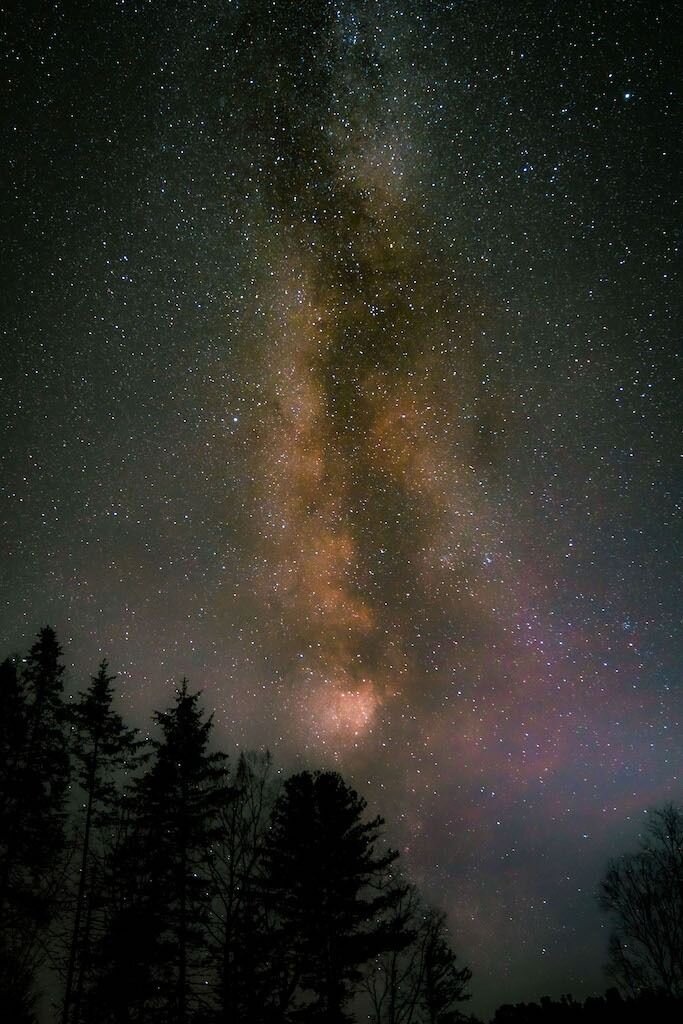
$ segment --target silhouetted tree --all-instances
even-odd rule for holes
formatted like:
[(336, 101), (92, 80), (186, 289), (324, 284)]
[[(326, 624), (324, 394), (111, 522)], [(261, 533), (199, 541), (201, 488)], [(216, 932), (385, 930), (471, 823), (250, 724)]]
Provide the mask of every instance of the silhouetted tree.
[(18, 657), (5, 659), (0, 665), (0, 821), (2, 827), (0, 842), (4, 845), (7, 839), (7, 815), (15, 799), (14, 790), (17, 784), (16, 773), (16, 766), (24, 751), (27, 721), (25, 697), (20, 682), (17, 665)]
[(683, 811), (672, 805), (655, 810), (638, 850), (612, 861), (601, 884), (599, 897), (601, 906), (612, 918), (614, 929), (610, 940), (608, 969), (618, 984), (630, 993), (657, 992), (679, 998), (683, 997)]
[(4, 662), (2, 676), (2, 697), (7, 713), (2, 728), (3, 753), (6, 757), (0, 779), (3, 791), (0, 797), (3, 830), (0, 839), (0, 972), (12, 991), (4, 993), (6, 999), (20, 999), (22, 1005), (29, 1006), (32, 979), (45, 954), (45, 936), (54, 912), (64, 873), (66, 802), (69, 783), (69, 758), (65, 725), (66, 714), (62, 696), (64, 667), (61, 661), (62, 652), (53, 629), (48, 626), (41, 630), (26, 659), (20, 677), (12, 662)]
[(381, 917), (393, 895), (385, 891), (371, 889), (398, 855), (393, 851), (377, 852), (383, 819), (362, 820), (367, 803), (334, 772), (303, 772), (288, 778), (275, 807), (264, 858), (264, 894), (268, 911), (274, 915), (271, 991), (275, 994), (272, 1019), (300, 1020), (338, 1024), (353, 1019), (344, 1011), (361, 978), (359, 968), (384, 949), (404, 939), (389, 930)]
[(398, 890), (398, 898), (391, 912), (396, 926), (410, 939), (403, 947), (391, 949), (375, 959), (366, 974), (364, 987), (370, 997), (372, 1020), (375, 1024), (448, 1024), (465, 1019), (455, 1005), (469, 998), (465, 990), (471, 977), (470, 969), (456, 966), (456, 956), (451, 947), (444, 915), (425, 905), (415, 887), (390, 878), (389, 885)]
[(0, 870), (2, 874), (4, 895), (12, 870), (10, 861), (18, 838), (13, 833), (15, 829), (22, 797), (26, 750), (26, 739), (28, 724), (26, 700), (17, 669), (17, 659), (7, 659), (0, 664)]
[[(3, 872), (12, 873), (9, 862), (22, 794), (27, 718), (25, 697), (17, 669), (18, 658), (4, 660), (0, 666), (0, 863)], [(0, 1004), (9, 1019), (22, 1023), (33, 1021), (32, 971), (22, 962), (11, 923), (14, 915), (10, 893), (6, 891), (2, 906), (3, 922), (0, 934)]]
[(445, 914), (431, 910), (425, 917), (424, 925), (421, 930), (423, 971), (420, 999), (425, 1024), (453, 1024), (464, 1019), (456, 1005), (468, 999), (467, 986), (471, 978), (471, 971), (466, 967), (461, 968), (456, 965), (456, 956), (451, 947), (447, 931)]
[(134, 767), (139, 744), (135, 737), (136, 730), (128, 729), (112, 705), (114, 693), (111, 685), (116, 676), (109, 676), (107, 662), (103, 660), (86, 693), (79, 693), (79, 699), (71, 711), (73, 735), (72, 750), (77, 770), (76, 776), (82, 795), (76, 843), (77, 857), (77, 879), (72, 922), (68, 932), (64, 995), (60, 1022), (89, 1022), (90, 1014), (83, 1002), (91, 981), (92, 964), (91, 949), (103, 931), (102, 912), (106, 913), (103, 887), (107, 876), (105, 860), (111, 852), (112, 830), (116, 831), (121, 811), (122, 789), (127, 775)]
[(95, 961), (94, 982), (88, 1001), (92, 1024), (143, 1024), (148, 1018), (147, 1009), (157, 993), (154, 968), (159, 958), (158, 947), (163, 926), (158, 889), (155, 879), (148, 876), (144, 869), (149, 839), (138, 830), (137, 815), (133, 812), (122, 823), (118, 854), (107, 878), (109, 899), (107, 903), (110, 913), (104, 935), (94, 951)]
[(99, 1006), (108, 1005), (109, 1020), (162, 1021), (166, 1024), (187, 1024), (205, 1019), (209, 997), (215, 990), (209, 953), (208, 928), (214, 896), (210, 853), (219, 836), (219, 811), (229, 798), (224, 755), (208, 751), (211, 719), (205, 720), (198, 694), (190, 694), (184, 679), (173, 707), (154, 716), (163, 736), (152, 743), (154, 754), (149, 768), (135, 786), (136, 818), (122, 859), (124, 899), (103, 947), (110, 963), (100, 988)]
[(373, 958), (365, 973), (363, 987), (370, 998), (372, 1024), (414, 1024), (422, 979), (421, 945), (416, 941), (423, 917), (424, 907), (415, 885), (404, 884), (389, 870), (381, 885), (395, 892), (395, 898), (385, 912), (390, 926), (399, 930), (405, 937), (405, 943), (387, 950)]
[(216, 891), (214, 941), (219, 966), (218, 999), (220, 1021), (257, 1021), (267, 998), (267, 925), (258, 882), (260, 865), (271, 812), (277, 794), (271, 755), (241, 753), (231, 783), (230, 797), (220, 810), (220, 836), (212, 848), (212, 867)]
[(492, 1024), (606, 1024), (615, 1020), (621, 1024), (643, 1024), (646, 1020), (656, 1024), (679, 1024), (682, 1017), (683, 1002), (663, 995), (643, 993), (636, 997), (623, 998), (617, 990), (613, 988), (607, 991), (604, 996), (590, 996), (582, 1003), (573, 999), (571, 995), (564, 995), (558, 1000), (543, 995), (538, 1003), (504, 1004), (496, 1010)]

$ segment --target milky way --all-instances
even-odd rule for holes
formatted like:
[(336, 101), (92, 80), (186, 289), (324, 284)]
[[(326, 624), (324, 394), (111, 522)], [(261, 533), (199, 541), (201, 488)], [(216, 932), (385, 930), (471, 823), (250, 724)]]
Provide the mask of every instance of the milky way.
[[(264, 338), (258, 345), (264, 382), (264, 407), (259, 412), (262, 448), (256, 448), (256, 586), (279, 630), (285, 698), (293, 717), (303, 714), (303, 733), (334, 752), (372, 733), (400, 706), (405, 714), (430, 691), (441, 699), (439, 679), (425, 680), (425, 671), (435, 652), (417, 642), (435, 629), (423, 611), (436, 593), (436, 614), (462, 626), (478, 618), (487, 545), (498, 545), (482, 501), (477, 443), (488, 430), (486, 419), (499, 403), (495, 398), (479, 410), (482, 386), (476, 379), (476, 334), (449, 282), (442, 255), (430, 245), (428, 222), (410, 200), (413, 190), (409, 168), (415, 164), (417, 147), (406, 115), (391, 109), (402, 82), (391, 77), (401, 67), (395, 38), (383, 43), (381, 26), (355, 16), (351, 26), (340, 16), (329, 25), (326, 49), (331, 64), (324, 96), (306, 110), (308, 163), (301, 165), (297, 132), (274, 144), (264, 218), (268, 223), (258, 260), (266, 310)], [(298, 106), (291, 96), (286, 97), (286, 112)]]
[(673, 18), (667, 4), (518, 3), (265, 2), (95, 6), (86, 25), (60, 7), (12, 25), (2, 50), (12, 103), (5, 137), (12, 183), (3, 199), (8, 255), (2, 505), (4, 539), (0, 631), (5, 649), (24, 648), (43, 621), (57, 625), (77, 685), (104, 654), (118, 673), (128, 713), (141, 725), (185, 674), (204, 694), (225, 749), (268, 745), (282, 765), (330, 765), (344, 772), (387, 821), (390, 834), (427, 896), (448, 911), (458, 955), (473, 967), (474, 1010), (545, 993), (601, 991), (606, 939), (593, 897), (607, 858), (632, 844), (649, 806), (681, 797), (679, 428), (674, 273)]

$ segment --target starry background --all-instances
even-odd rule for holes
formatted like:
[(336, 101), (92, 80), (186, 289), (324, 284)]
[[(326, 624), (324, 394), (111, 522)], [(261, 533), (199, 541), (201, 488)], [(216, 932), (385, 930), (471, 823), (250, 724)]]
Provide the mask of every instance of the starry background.
[(0, 638), (4, 652), (25, 648), (45, 621), (57, 627), (76, 687), (105, 655), (118, 675), (129, 717), (142, 726), (185, 673), (214, 713), (218, 740), (229, 750), (268, 744), (281, 764), (339, 768), (384, 816), (409, 872), (450, 917), (456, 950), (474, 969), (472, 1009), (486, 1015), (502, 1001), (602, 991), (606, 936), (594, 895), (607, 858), (633, 844), (653, 804), (681, 799), (680, 454), (674, 206), (679, 195), (674, 4), (543, 0), (391, 3), (378, 0), (95, 2), (26, 6), (4, 18), (3, 252)]

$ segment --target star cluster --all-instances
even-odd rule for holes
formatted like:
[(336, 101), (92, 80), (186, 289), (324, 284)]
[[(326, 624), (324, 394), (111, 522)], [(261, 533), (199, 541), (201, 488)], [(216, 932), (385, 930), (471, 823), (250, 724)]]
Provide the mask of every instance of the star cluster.
[(599, 992), (606, 939), (593, 897), (607, 858), (632, 843), (648, 807), (680, 796), (680, 498), (675, 267), (674, 9), (665, 3), (423, 2), (402, 6), (382, 0), (119, 3), (100, 0), (84, 16), (64, 4), (9, 18), (2, 51), (9, 98), (3, 138), (10, 183), (2, 199), (6, 241), (1, 518), (0, 632), (5, 650), (23, 648), (44, 621), (57, 626), (77, 684), (106, 655), (137, 721), (167, 702), (182, 674), (203, 690), (225, 747), (269, 745), (281, 762), (338, 766), (386, 817), (410, 871), (450, 917), (457, 951), (473, 968), (474, 1010), (559, 991)]

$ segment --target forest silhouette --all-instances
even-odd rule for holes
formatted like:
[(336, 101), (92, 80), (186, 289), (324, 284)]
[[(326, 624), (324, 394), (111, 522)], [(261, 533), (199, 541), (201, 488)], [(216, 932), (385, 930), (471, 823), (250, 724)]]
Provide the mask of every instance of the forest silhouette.
[[(0, 666), (0, 1018), (10, 1024), (147, 1024), (351, 1024), (448, 1024), (475, 1019), (466, 1013), (472, 975), (456, 954), (444, 913), (428, 905), (401, 869), (399, 855), (386, 841), (383, 818), (368, 816), (366, 801), (337, 772), (322, 770), (283, 774), (267, 752), (242, 753), (231, 759), (213, 747), (211, 718), (183, 679), (169, 708), (156, 712), (149, 739), (127, 725), (116, 709), (115, 680), (104, 660), (84, 691), (65, 694), (63, 654), (54, 630), (47, 625), (26, 655), (7, 658)], [(683, 815), (673, 806), (658, 811), (640, 851), (609, 864), (600, 897), (615, 926), (609, 953), (616, 988), (580, 1003), (570, 998), (498, 1007), (494, 1024), (530, 1024), (537, 1022), (679, 1020), (683, 1006)], [(641, 900), (641, 914), (627, 914)]]

